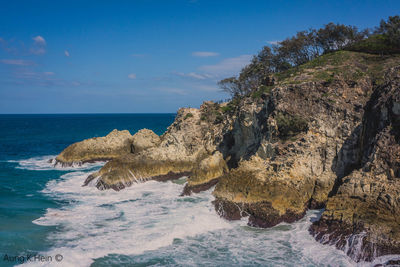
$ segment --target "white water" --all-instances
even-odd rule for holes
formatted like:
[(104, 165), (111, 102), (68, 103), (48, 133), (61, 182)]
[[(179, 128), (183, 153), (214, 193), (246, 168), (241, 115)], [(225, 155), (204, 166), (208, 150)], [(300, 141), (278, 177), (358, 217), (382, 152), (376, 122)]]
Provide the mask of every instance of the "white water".
[(19, 161), (11, 160), (7, 161), (10, 162), (19, 163), (16, 168), (20, 169), (35, 170), (39, 171), (42, 170), (58, 170), (67, 171), (86, 170), (104, 165), (106, 163), (104, 162), (87, 163), (81, 164), (75, 164), (71, 166), (67, 167), (63, 167), (59, 164), (55, 164), (54, 162), (56, 155), (51, 155), (49, 156), (35, 157), (23, 160), (17, 160)]
[[(45, 215), (34, 221), (35, 225), (56, 226), (56, 230), (47, 238), (53, 245), (51, 249), (40, 254), (54, 257), (57, 253), (63, 255), (62, 264), (54, 261), (47, 264), (51, 266), (89, 266), (93, 263), (103, 266), (114, 264), (131, 265), (135, 263), (155, 264), (162, 259), (167, 260), (163, 264), (179, 266), (230, 266), (234, 265), (293, 266), (356, 266), (354, 262), (342, 252), (331, 246), (321, 245), (308, 233), (308, 229), (313, 220), (318, 219), (319, 211), (309, 211), (303, 219), (293, 224), (282, 224), (269, 229), (257, 229), (246, 226), (246, 220), (231, 222), (221, 219), (216, 213), (212, 204), (211, 190), (187, 197), (178, 197), (183, 188), (182, 184), (171, 182), (164, 183), (152, 181), (134, 185), (119, 192), (111, 190), (100, 191), (91, 184), (85, 187), (81, 186), (93, 165), (79, 166), (79, 171), (70, 172), (50, 181), (42, 193), (64, 204), (58, 209), (48, 209)], [(42, 159), (31, 159), (19, 164), (21, 168), (41, 170), (52, 167), (44, 164)], [(391, 258), (388, 256), (378, 259), (373, 263), (361, 263), (357, 266), (371, 266)], [(27, 265), (46, 266), (46, 264), (28, 261)]]

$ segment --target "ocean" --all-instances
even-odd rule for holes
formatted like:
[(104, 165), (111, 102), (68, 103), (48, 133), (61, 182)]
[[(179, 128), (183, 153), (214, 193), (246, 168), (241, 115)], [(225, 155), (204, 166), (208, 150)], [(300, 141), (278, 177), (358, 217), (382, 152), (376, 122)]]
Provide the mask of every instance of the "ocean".
[(192, 196), (179, 197), (185, 182), (185, 176), (175, 181), (163, 182), (150, 181), (140, 184), (136, 184), (119, 192), (111, 190), (100, 191), (93, 186), (81, 187), (88, 174), (101, 168), (104, 162), (87, 164), (77, 167), (55, 168), (48, 162), (70, 144), (88, 138), (105, 135), (114, 129), (122, 130), (127, 129), (133, 134), (140, 129), (148, 128), (161, 135), (173, 121), (176, 114), (64, 114), (60, 115), (0, 115), (0, 266), (27, 265), (32, 266), (222, 266), (372, 266), (385, 260), (385, 256), (372, 263), (355, 263), (342, 252), (333, 247), (319, 244), (308, 233), (308, 226), (321, 215), (321, 210), (308, 211), (304, 218), (292, 224), (283, 223), (269, 229), (259, 229), (246, 226), (246, 219), (231, 222), (220, 218), (216, 213), (212, 204), (212, 189)]

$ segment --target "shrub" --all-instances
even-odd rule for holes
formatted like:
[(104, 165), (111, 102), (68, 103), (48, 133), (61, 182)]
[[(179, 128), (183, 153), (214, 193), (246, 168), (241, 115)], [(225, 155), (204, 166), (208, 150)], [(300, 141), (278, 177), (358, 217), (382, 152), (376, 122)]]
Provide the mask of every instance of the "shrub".
[(376, 34), (372, 36), (353, 45), (348, 47), (347, 50), (376, 54), (381, 54), (379, 55), (387, 54), (400, 53), (400, 46), (394, 45), (390, 43), (389, 38), (389, 37), (383, 34)]
[(223, 117), (221, 113), (217, 113), (215, 117), (214, 123), (217, 124), (222, 122), (223, 121)]
[(307, 121), (303, 118), (297, 115), (292, 115), (288, 114), (278, 113), (275, 117), (277, 124), (280, 138), (285, 140), (298, 134), (302, 132), (304, 132), (308, 130), (308, 125)]
[(326, 83), (329, 84), (333, 83), (335, 79), (334, 74), (335, 73), (329, 73), (325, 71), (320, 71), (322, 72), (318, 72), (313, 76), (318, 80), (322, 80)]
[(262, 85), (259, 89), (252, 94), (252, 97), (255, 99), (259, 98), (264, 94), (265, 94), (269, 95), (274, 86), (269, 86)]
[(189, 112), (189, 113), (186, 114), (184, 118), (184, 120), (185, 120), (189, 118), (193, 117), (193, 114)]
[(228, 105), (221, 107), (221, 111), (224, 113), (228, 113), (234, 110), (234, 107), (233, 106), (228, 104)]

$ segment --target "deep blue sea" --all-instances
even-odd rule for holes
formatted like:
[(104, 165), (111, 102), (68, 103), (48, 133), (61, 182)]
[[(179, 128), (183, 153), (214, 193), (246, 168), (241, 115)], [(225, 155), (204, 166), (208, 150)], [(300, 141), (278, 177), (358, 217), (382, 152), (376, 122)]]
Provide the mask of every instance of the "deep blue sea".
[[(187, 197), (179, 197), (184, 185), (185, 178), (164, 183), (152, 181), (134, 185), (117, 193), (113, 190), (99, 191), (93, 186), (81, 187), (88, 174), (99, 169), (105, 163), (87, 164), (79, 167), (55, 168), (48, 162), (70, 144), (88, 138), (105, 135), (114, 129), (122, 130), (127, 129), (133, 134), (140, 129), (149, 128), (161, 135), (174, 119), (175, 114), (72, 114), (68, 115), (0, 115), (0, 266), (30, 265), (35, 266), (251, 266), (352, 266), (356, 265), (342, 252), (332, 247), (319, 244), (308, 233), (307, 228), (319, 215), (321, 211), (309, 211), (306, 217), (293, 224), (281, 224), (270, 229), (257, 229), (246, 226), (246, 220), (228, 222), (217, 216), (211, 203), (212, 199), (211, 190)], [(371, 264), (361, 263), (362, 266)]]

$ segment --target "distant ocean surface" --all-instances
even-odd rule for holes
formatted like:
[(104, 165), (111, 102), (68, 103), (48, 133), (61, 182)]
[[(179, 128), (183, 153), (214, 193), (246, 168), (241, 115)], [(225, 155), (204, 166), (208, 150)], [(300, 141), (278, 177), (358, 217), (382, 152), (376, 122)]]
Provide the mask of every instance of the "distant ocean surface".
[[(30, 266), (237, 266), (357, 266), (344, 253), (332, 247), (319, 244), (309, 235), (307, 230), (312, 221), (319, 217), (320, 211), (309, 211), (305, 218), (293, 224), (282, 224), (269, 229), (258, 229), (246, 226), (246, 220), (228, 222), (218, 217), (212, 205), (211, 190), (186, 197), (179, 197), (184, 185), (185, 178), (164, 183), (151, 181), (133, 186), (118, 192), (112, 190), (100, 191), (93, 186), (80, 187), (88, 174), (99, 169), (104, 163), (88, 164), (74, 168), (55, 168), (47, 162), (72, 143), (96, 136), (104, 136), (114, 129), (122, 130), (127, 129), (133, 134), (141, 128), (149, 128), (161, 135), (173, 121), (176, 114), (73, 114), (67, 115), (0, 115), (0, 266), (12, 266), (22, 264)], [(374, 263), (360, 263), (359, 266), (374, 266), (379, 260)], [(27, 256), (36, 254), (42, 258), (32, 257), (27, 261)]]

